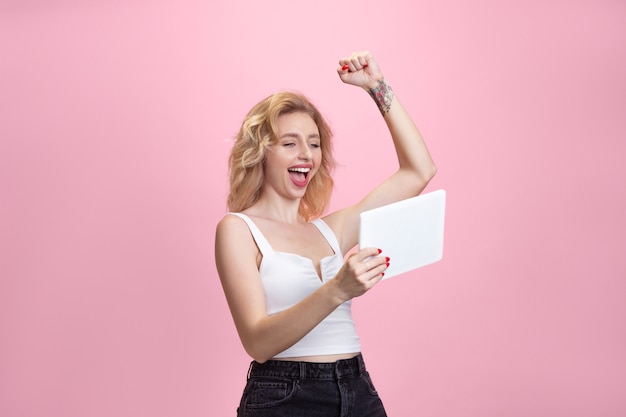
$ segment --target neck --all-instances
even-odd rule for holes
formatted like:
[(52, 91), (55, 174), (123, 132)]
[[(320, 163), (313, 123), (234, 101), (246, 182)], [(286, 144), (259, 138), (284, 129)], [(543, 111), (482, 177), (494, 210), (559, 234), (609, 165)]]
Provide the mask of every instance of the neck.
[(300, 199), (287, 201), (283, 200), (275, 200), (266, 198), (262, 198), (246, 211), (250, 214), (255, 216), (290, 224), (303, 223), (304, 221), (298, 212), (300, 204)]

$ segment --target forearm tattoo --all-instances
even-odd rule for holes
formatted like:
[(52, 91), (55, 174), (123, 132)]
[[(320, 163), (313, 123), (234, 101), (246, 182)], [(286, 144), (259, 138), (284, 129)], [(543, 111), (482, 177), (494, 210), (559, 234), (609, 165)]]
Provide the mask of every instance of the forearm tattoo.
[(383, 78), (375, 88), (368, 90), (370, 95), (374, 100), (380, 111), (383, 116), (390, 110), (394, 95), (393, 91)]

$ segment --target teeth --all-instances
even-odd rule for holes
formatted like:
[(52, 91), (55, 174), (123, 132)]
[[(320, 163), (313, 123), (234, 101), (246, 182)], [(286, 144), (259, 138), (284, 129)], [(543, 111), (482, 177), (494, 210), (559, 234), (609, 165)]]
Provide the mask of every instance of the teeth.
[(291, 171), (305, 173), (307, 173), (312, 169), (308, 168), (290, 168), (287, 170)]

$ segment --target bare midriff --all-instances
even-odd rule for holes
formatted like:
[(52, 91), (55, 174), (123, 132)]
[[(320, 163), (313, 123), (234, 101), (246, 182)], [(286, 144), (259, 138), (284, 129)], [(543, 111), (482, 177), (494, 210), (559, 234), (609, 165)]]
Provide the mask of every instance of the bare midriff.
[(327, 355), (305, 356), (296, 357), (280, 358), (274, 358), (271, 360), (290, 361), (314, 362), (317, 363), (326, 363), (335, 362), (341, 360), (349, 359), (353, 358), (359, 354), (359, 351), (354, 353), (337, 354)]

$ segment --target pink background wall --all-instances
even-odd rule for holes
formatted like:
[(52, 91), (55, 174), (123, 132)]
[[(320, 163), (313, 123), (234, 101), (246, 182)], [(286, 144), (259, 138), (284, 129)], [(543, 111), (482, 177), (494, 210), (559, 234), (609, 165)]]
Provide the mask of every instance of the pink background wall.
[(214, 226), (225, 212), (227, 158), (231, 139), (248, 109), (264, 96), (279, 89), (296, 89), (308, 94), (328, 117), (336, 133), (337, 185), (333, 208), (352, 202), (393, 169), (394, 157), (375, 107), (365, 93), (341, 84), (334, 71), (338, 57), (360, 49), (373, 50), (392, 85), (425, 134), (440, 172), (428, 189), (446, 188), (448, 192), (446, 250), (443, 262), (385, 282), (354, 304), (366, 358), (391, 416), (493, 417), (626, 415), (626, 163), (626, 3), (617, 0), (504, 2), (500, 1), (235, 1), (1, 1), (0, 7), (0, 415), (6, 417), (234, 416), (249, 361), (239, 343), (217, 279), (212, 255)]

